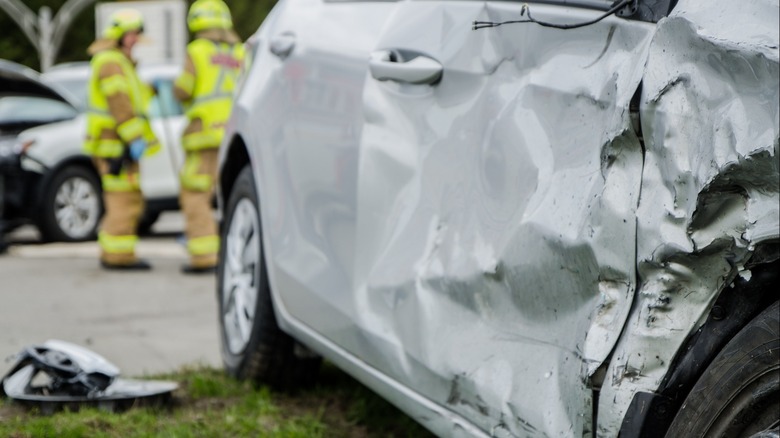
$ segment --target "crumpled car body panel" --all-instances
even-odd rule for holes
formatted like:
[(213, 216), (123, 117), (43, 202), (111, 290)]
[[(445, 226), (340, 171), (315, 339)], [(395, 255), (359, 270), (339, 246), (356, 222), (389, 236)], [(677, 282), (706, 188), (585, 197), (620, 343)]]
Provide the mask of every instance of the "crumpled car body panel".
[(681, 1), (670, 17), (659, 22), (651, 46), (642, 88), (641, 115), (646, 151), (638, 218), (637, 255), (640, 283), (634, 309), (610, 365), (601, 397), (599, 428), (605, 435), (617, 429), (630, 399), (639, 390), (652, 391), (660, 385), (681, 345), (703, 320), (715, 298), (739, 276), (750, 279), (750, 271), (745, 267), (758, 248), (769, 242), (777, 243), (780, 223), (778, 140), (780, 121), (780, 70), (778, 66), (778, 33), (780, 29), (778, 2), (758, 1), (746, 3), (719, 2), (715, 5)]
[[(502, 429), (513, 435), (581, 435), (589, 430), (592, 406), (585, 376), (605, 359), (616, 341), (631, 304), (634, 288), (635, 221), (623, 221), (636, 215), (641, 171), (641, 146), (631, 127), (629, 104), (641, 78), (643, 53), (650, 40), (651, 25), (612, 20), (569, 32), (519, 26), (457, 36), (474, 19), (506, 20), (519, 13), (520, 4), (473, 4), (465, 6), (444, 2), (422, 7), (416, 4), (402, 5), (377, 46), (381, 47), (413, 47), (445, 65), (443, 81), (430, 93), (391, 83), (368, 81), (363, 96), (366, 113), (359, 164), (355, 279), (356, 325), (392, 348), (388, 351), (366, 351), (362, 357), (493, 434)], [(418, 39), (423, 22), (433, 29), (451, 28), (452, 37)], [(554, 16), (560, 12), (539, 6), (534, 13)]]
[[(437, 433), (536, 436), (616, 435), (634, 393), (657, 388), (685, 339), (695, 330), (715, 298), (738, 275), (749, 275), (744, 267), (758, 246), (778, 239), (778, 66), (777, 3), (758, 0), (744, 4), (679, 2), (671, 16), (653, 24), (610, 17), (594, 25), (565, 31), (524, 24), (470, 32), (472, 20), (502, 21), (519, 17), (520, 3), (452, 1), (342, 4), (307, 0), (287, 0), (258, 34), (263, 42), (284, 31), (296, 35), (296, 48), (286, 60), (276, 59), (260, 43), (254, 64), (264, 67), (249, 75), (235, 106), (231, 129), (246, 141), (259, 191), (269, 278), (281, 327), (356, 375)], [(438, 84), (420, 85), (375, 80), (368, 71), (368, 54), (387, 49), (416, 53), (441, 63), (444, 72)], [(576, 23), (599, 15), (598, 11), (531, 3), (535, 18)], [(727, 23), (724, 7), (736, 16), (760, 11), (750, 32)], [(596, 407), (594, 377), (606, 368), (607, 372)]]

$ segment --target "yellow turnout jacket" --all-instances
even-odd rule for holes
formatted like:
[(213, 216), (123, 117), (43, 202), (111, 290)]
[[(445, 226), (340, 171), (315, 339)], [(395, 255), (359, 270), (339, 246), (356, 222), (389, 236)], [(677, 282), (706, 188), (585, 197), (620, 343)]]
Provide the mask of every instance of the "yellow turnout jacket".
[(187, 57), (184, 70), (176, 81), (174, 91), (178, 100), (186, 105), (189, 124), (183, 133), (182, 146), (188, 152), (218, 147), (224, 136), (224, 127), (230, 115), (233, 94), (245, 54), (243, 43), (231, 41), (218, 31), (206, 31), (198, 34), (194, 40), (187, 46)]
[(88, 85), (87, 133), (84, 148), (88, 154), (103, 158), (113, 158), (122, 156), (125, 146), (140, 137), (148, 142), (147, 154), (155, 153), (160, 147), (146, 116), (146, 108), (152, 96), (152, 90), (138, 78), (133, 61), (117, 48), (110, 48), (97, 52), (93, 57), (91, 63), (91, 74)]

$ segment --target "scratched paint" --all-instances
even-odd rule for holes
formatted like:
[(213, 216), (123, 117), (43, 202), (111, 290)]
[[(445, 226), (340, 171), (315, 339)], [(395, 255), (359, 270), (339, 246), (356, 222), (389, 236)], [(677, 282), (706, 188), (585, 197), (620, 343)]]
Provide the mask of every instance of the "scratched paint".
[[(259, 37), (295, 30), (296, 50), (283, 62), (258, 49), (259, 74), (249, 77), (244, 88), (270, 97), (251, 108), (251, 93), (238, 99), (233, 122), (247, 125), (260, 195), (270, 279), (283, 328), (332, 359), (363, 378), (428, 427), (442, 435), (549, 436), (615, 436), (634, 393), (657, 389), (679, 347), (701, 322), (713, 300), (736, 276), (750, 277), (751, 257), (778, 237), (778, 2), (680, 1), (672, 15), (653, 24), (612, 17), (590, 26), (567, 31), (527, 24), (470, 32), (472, 20), (499, 21), (519, 18), (521, 2), (414, 1), (353, 3), (287, 0)], [(443, 65), (441, 81), (426, 85), (372, 79), (367, 64), (371, 50), (412, 50)], [(598, 16), (597, 11), (532, 3), (535, 17), (556, 22), (581, 22)], [(601, 385), (597, 424), (593, 424), (594, 387)], [(635, 95), (639, 103), (639, 125), (630, 107)]]
[(659, 386), (677, 350), (701, 322), (718, 294), (739, 275), (749, 275), (749, 259), (768, 242), (777, 240), (780, 227), (778, 208), (778, 104), (780, 97), (778, 78), (778, 4), (771, 1), (701, 3), (682, 0), (670, 17), (660, 22), (654, 37), (643, 82), (642, 119), (646, 151), (638, 219), (638, 261), (640, 280), (637, 301), (609, 370), (601, 401), (600, 432), (607, 437), (616, 431), (631, 399), (637, 390), (652, 391)]

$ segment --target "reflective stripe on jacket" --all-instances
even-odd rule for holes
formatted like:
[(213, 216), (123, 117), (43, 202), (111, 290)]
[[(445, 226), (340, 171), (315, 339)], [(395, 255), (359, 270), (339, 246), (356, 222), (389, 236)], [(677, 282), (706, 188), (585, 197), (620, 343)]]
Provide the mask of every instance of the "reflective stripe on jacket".
[(189, 106), (186, 113), (190, 122), (183, 135), (182, 145), (187, 152), (218, 147), (224, 136), (224, 127), (230, 115), (233, 94), (244, 57), (244, 48), (242, 44), (234, 44), (198, 37), (187, 46), (188, 59), (184, 71), (176, 81), (176, 96)]
[(118, 49), (108, 49), (96, 53), (91, 62), (91, 72), (88, 85), (87, 131), (84, 149), (88, 154), (105, 158), (113, 158), (122, 156), (125, 145), (139, 138), (143, 138), (148, 144), (147, 154), (155, 152), (160, 147), (145, 115), (145, 109), (151, 98), (151, 89), (138, 79), (133, 62)]

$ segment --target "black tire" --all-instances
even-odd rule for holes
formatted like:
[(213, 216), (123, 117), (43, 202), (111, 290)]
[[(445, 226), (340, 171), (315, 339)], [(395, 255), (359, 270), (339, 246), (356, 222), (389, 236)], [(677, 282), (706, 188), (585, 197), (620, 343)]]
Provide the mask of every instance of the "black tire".
[[(314, 382), (321, 363), (321, 358), (309, 352), (278, 327), (267, 276), (262, 244), (258, 199), (250, 167), (246, 166), (240, 173), (229, 196), (221, 236), (221, 243), (218, 270), (218, 302), (222, 357), (224, 366), (228, 374), (239, 379), (264, 383), (276, 389), (290, 390), (309, 385)], [(251, 309), (238, 311), (237, 306), (239, 286), (231, 282), (230, 278), (236, 278), (235, 267), (227, 266), (236, 259), (228, 251), (241, 255), (241, 275), (251, 274), (251, 286), (245, 289), (255, 295), (254, 315), (247, 322), (251, 328), (248, 336), (240, 334), (238, 318), (248, 315)], [(242, 248), (241, 243), (257, 242)], [(255, 231), (243, 233), (251, 227), (255, 227)]]
[(777, 429), (780, 419), (780, 302), (775, 302), (743, 328), (724, 348), (707, 368), (688, 396), (665, 436), (672, 438), (681, 437), (751, 437), (759, 433)]
[(44, 191), (40, 206), (40, 215), (37, 221), (37, 225), (44, 241), (53, 241), (72, 242), (92, 240), (96, 238), (97, 229), (104, 210), (100, 181), (94, 170), (84, 165), (70, 165), (59, 170), (53, 177)]
[(153, 210), (147, 209), (141, 216), (138, 223), (137, 228), (137, 235), (150, 235), (152, 227), (159, 218), (161, 214), (161, 210)]

